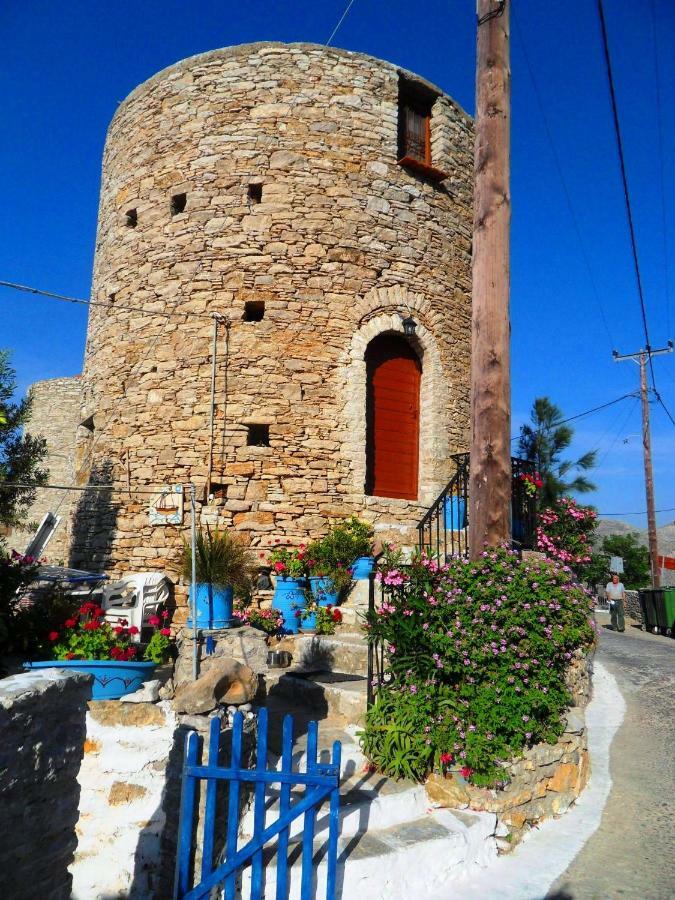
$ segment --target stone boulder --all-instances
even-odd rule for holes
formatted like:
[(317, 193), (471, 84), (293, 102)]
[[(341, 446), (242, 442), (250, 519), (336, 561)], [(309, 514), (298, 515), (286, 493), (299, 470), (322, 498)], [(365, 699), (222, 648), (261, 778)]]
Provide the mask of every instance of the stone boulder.
[[(267, 655), (268, 649), (266, 635), (261, 630), (246, 626), (207, 632), (202, 633), (213, 637), (216, 646), (213, 655), (206, 656), (204, 643), (200, 644), (200, 674), (206, 674), (217, 662), (221, 658), (233, 659), (250, 668), (256, 675), (267, 672)], [(176, 690), (192, 680), (192, 656), (193, 650), (192, 631), (185, 628), (179, 639), (179, 653), (173, 676), (174, 685)]]
[(213, 657), (207, 670), (201, 674), (197, 681), (184, 684), (177, 690), (173, 701), (175, 712), (193, 715), (209, 713), (220, 704), (242, 705), (255, 698), (258, 687), (258, 677), (249, 666), (244, 665), (232, 658)]

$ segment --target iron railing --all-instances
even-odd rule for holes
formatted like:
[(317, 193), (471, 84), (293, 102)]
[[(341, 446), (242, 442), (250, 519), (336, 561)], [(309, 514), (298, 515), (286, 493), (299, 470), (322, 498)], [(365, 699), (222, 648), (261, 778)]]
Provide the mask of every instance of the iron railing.
[[(452, 478), (417, 526), (419, 548), (430, 556), (444, 562), (453, 556), (467, 556), (469, 551), (468, 513), (469, 509), (469, 453), (452, 455), (456, 468)], [(512, 458), (512, 498), (511, 505), (513, 546), (518, 549), (533, 549), (536, 527), (536, 497), (528, 493), (525, 482), (521, 476), (534, 473), (533, 463), (519, 458)]]

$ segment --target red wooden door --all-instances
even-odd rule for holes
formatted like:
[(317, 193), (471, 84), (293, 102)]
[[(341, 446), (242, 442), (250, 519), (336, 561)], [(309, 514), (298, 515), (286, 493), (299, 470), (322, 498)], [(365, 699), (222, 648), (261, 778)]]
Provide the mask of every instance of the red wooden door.
[(419, 442), (419, 406), (421, 367), (419, 359), (406, 340), (395, 335), (384, 335), (371, 342), (366, 353), (368, 385), (367, 396), (367, 468), (366, 491), (370, 495), (415, 500), (418, 494)]

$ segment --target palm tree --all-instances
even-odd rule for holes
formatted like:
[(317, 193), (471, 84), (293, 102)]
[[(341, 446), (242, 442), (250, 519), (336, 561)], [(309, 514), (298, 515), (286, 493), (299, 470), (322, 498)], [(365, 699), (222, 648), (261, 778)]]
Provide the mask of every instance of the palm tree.
[[(519, 454), (533, 463), (543, 482), (538, 497), (539, 508), (546, 508), (562, 496), (572, 493), (586, 493), (596, 490), (596, 486), (583, 473), (593, 468), (596, 464), (597, 451), (591, 451), (583, 455), (575, 461), (560, 459), (563, 453), (571, 444), (574, 432), (568, 425), (563, 424), (564, 418), (562, 411), (546, 397), (535, 398), (531, 413), (531, 424), (521, 426), (519, 441)], [(575, 477), (569, 478), (576, 473)]]

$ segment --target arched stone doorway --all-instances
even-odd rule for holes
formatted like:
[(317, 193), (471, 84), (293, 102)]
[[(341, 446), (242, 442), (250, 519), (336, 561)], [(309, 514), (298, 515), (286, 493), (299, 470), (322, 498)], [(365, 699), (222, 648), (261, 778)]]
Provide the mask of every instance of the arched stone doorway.
[(417, 500), (419, 479), (420, 389), (422, 374), (420, 359), (406, 339), (398, 334), (386, 333), (373, 338), (366, 350), (366, 493), (373, 496)]

